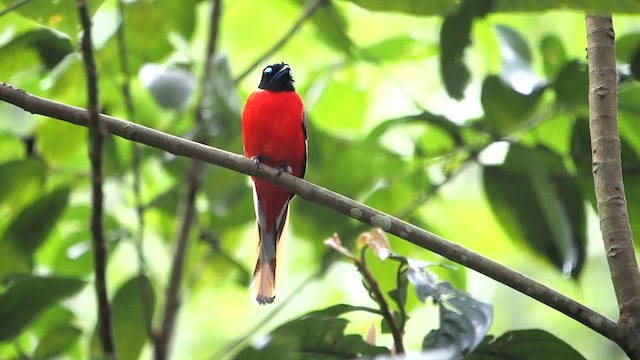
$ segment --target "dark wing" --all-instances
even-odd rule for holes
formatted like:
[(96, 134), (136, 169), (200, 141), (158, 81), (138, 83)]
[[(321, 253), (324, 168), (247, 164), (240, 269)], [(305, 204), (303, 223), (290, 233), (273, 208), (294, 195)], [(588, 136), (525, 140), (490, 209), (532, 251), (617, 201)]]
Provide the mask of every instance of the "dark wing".
[(305, 142), (305, 154), (302, 171), (301, 176), (301, 178), (304, 178), (306, 172), (306, 168), (308, 159), (308, 145), (307, 124), (307, 120), (306, 113), (303, 112), (302, 126), (302, 130)]

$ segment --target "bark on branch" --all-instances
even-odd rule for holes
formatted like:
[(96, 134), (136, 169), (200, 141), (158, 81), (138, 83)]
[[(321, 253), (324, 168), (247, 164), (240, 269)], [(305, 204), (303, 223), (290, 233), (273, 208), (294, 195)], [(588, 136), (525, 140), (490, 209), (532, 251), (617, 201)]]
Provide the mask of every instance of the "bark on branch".
[(105, 359), (116, 358), (111, 321), (111, 310), (107, 290), (107, 277), (106, 272), (108, 248), (104, 232), (103, 219), (103, 156), (104, 132), (99, 113), (99, 103), (98, 72), (93, 51), (91, 20), (86, 0), (77, 0), (77, 7), (83, 31), (81, 42), (81, 48), (87, 80), (88, 113), (89, 145), (88, 153), (91, 165), (92, 199), (90, 226), (92, 236), (95, 279), (95, 290), (97, 299), (99, 335)]
[(604, 247), (619, 308), (619, 323), (626, 339), (622, 347), (632, 359), (640, 358), (640, 301), (640, 273), (638, 269), (629, 220), (622, 176), (621, 147), (617, 121), (617, 76), (615, 54), (615, 36), (611, 16), (586, 15), (587, 49), (589, 68), (589, 119), (592, 153), (592, 169), (594, 180), (596, 198)]
[[(617, 343), (622, 339), (618, 325), (610, 319), (564, 295), (520, 273), (427, 231), (346, 197), (299, 178), (285, 174), (278, 175), (277, 170), (266, 166), (255, 167), (255, 162), (245, 157), (168, 134), (143, 126), (131, 123), (111, 116), (100, 115), (107, 131), (115, 135), (161, 149), (176, 155), (195, 159), (269, 181), (289, 190), (306, 200), (322, 205), (360, 221), (383, 229), (383, 230), (443, 256), (466, 267), (473, 269), (570, 317)], [(0, 82), (0, 100), (11, 103), (28, 111), (83, 126), (87, 126), (88, 116), (86, 110), (35, 96)]]

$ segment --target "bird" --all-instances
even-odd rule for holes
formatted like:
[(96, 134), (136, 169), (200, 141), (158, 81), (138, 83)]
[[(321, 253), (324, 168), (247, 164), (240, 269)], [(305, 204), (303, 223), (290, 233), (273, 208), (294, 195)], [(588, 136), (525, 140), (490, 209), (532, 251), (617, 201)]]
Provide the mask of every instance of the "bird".
[[(304, 179), (308, 155), (307, 142), (307, 123), (302, 99), (295, 90), (291, 67), (282, 61), (268, 66), (263, 69), (258, 89), (252, 92), (247, 99), (242, 114), (242, 136), (245, 156), (254, 160), (257, 166), (266, 165), (277, 169), (278, 174), (287, 173)], [(254, 205), (256, 217), (257, 258), (251, 286), (255, 300), (260, 306), (274, 302), (276, 290), (276, 266), (281, 264), (285, 227), (289, 214), (289, 204), (294, 195), (291, 191), (252, 176)]]

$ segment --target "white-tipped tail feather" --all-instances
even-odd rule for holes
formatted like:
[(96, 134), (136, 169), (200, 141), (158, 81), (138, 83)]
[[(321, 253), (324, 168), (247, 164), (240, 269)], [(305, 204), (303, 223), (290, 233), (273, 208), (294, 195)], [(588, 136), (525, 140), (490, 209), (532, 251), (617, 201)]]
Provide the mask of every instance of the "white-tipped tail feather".
[[(274, 301), (276, 294), (276, 286), (280, 277), (284, 255), (284, 244), (285, 244), (288, 220), (288, 209), (284, 213), (284, 225), (275, 227), (271, 233), (267, 233), (261, 229), (257, 221), (255, 234), (257, 259), (251, 286), (256, 302), (261, 305), (270, 304)], [(280, 263), (280, 267), (276, 266)]]

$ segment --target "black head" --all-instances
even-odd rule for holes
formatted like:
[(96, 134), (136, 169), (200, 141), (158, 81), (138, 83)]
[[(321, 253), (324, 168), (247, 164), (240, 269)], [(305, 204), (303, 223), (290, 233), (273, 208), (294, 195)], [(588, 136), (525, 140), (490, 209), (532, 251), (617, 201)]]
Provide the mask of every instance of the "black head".
[(295, 90), (293, 83), (294, 82), (289, 65), (283, 62), (282, 63), (278, 63), (265, 67), (262, 73), (262, 77), (258, 88), (274, 92), (291, 91)]

